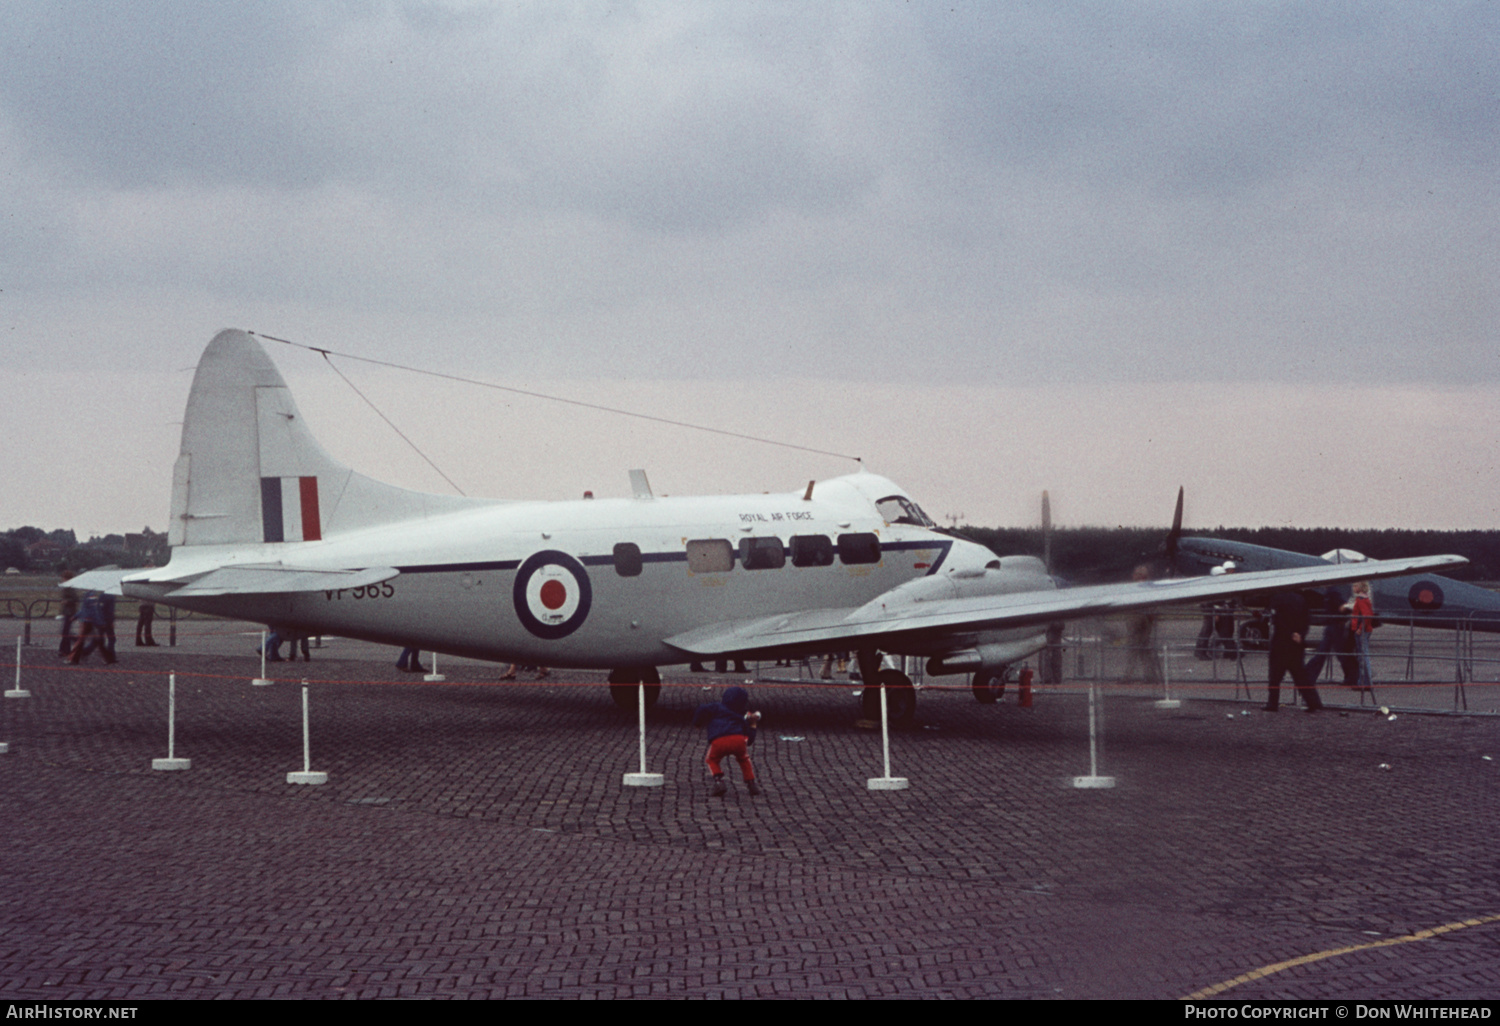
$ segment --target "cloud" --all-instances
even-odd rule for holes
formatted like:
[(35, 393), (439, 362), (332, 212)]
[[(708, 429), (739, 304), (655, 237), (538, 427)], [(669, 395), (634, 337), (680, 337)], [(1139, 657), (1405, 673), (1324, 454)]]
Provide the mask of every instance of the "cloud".
[(58, 3), (20, 3), (8, 7), (0, 84), (7, 112), (61, 172), (88, 182), (125, 189), (219, 181), (295, 185), (304, 180), (309, 160), (283, 126), (297, 121), (286, 87), (289, 75), (313, 48), (302, 30), (308, 22), (296, 4), (220, 5), (147, 0), (128, 4), (66, 0)]
[(187, 314), (209, 318), (183, 345), (226, 324), (511, 374), (770, 379), (791, 376), (954, 385), (1159, 380), (1492, 381), (1500, 377), (1493, 232), (1498, 127), (1495, 5), (887, 5), (362, 3), (18, 3), (0, 9), (0, 208), (9, 244), (0, 252), (1, 326), (27, 333), (25, 352), (53, 352), (84, 322), (141, 325), (92, 354), (101, 364), (134, 367)]

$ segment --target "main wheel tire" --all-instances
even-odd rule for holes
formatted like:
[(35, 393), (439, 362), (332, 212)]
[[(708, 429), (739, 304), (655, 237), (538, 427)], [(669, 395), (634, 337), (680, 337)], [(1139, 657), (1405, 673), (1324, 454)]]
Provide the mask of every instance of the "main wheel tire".
[(1240, 647), (1245, 650), (1254, 651), (1269, 651), (1269, 632), (1268, 625), (1263, 621), (1250, 620), (1240, 625), (1237, 634)]
[(1006, 667), (998, 670), (991, 670), (983, 669), (974, 673), (972, 685), (973, 693), (977, 701), (982, 704), (995, 704), (1004, 693), (1006, 682)]
[(645, 702), (647, 710), (653, 708), (659, 698), (661, 689), (659, 672), (655, 666), (642, 668), (622, 668), (612, 670), (609, 675), (610, 693), (613, 702), (621, 709), (628, 712), (636, 712), (639, 704), (639, 685), (645, 683)]
[(903, 725), (910, 724), (915, 719), (916, 699), (915, 691), (909, 677), (899, 671), (889, 669), (880, 671), (877, 687), (867, 686), (863, 690), (862, 704), (864, 718), (878, 722), (880, 718), (880, 694), (885, 691), (889, 718), (892, 723)]

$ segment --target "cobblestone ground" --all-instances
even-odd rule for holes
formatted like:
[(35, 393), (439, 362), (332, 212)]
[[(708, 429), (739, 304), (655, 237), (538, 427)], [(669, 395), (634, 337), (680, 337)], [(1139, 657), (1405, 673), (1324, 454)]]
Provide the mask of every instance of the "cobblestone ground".
[[(892, 734), (894, 772), (912, 780), (907, 792), (869, 793), (864, 781), (881, 773), (879, 735), (854, 728), (855, 704), (845, 687), (755, 686), (766, 723), (753, 753), (767, 793), (709, 798), (691, 712), (724, 677), (667, 688), (649, 719), (649, 757), (665, 788), (622, 788), (621, 774), (638, 768), (634, 717), (615, 711), (595, 675), (501, 687), (492, 667), (457, 665), (446, 684), (420, 684), (381, 663), (335, 657), (297, 666), (311, 681), (312, 767), (330, 774), (324, 787), (286, 785), (286, 771), (301, 769), (299, 686), (252, 687), (240, 657), (125, 652), (126, 672), (26, 667), (30, 699), (0, 699), (0, 815), (0, 993), (9, 998), (562, 996), (1179, 997), (1303, 955), (1355, 948), (1222, 991), (1223, 998), (1500, 998), (1500, 921), (1377, 948), (1377, 942), (1500, 913), (1500, 721), (1412, 715), (1264, 713), (1220, 702), (1190, 702), (1168, 713), (1137, 697), (1107, 698), (1102, 770), (1119, 779), (1113, 791), (1064, 786), (1089, 768), (1086, 700), (1042, 691), (1034, 709), (980, 706), (964, 691), (923, 692), (917, 727)], [(177, 668), (178, 754), (193, 759), (186, 773), (152, 772), (150, 759), (165, 755), (168, 669)]]

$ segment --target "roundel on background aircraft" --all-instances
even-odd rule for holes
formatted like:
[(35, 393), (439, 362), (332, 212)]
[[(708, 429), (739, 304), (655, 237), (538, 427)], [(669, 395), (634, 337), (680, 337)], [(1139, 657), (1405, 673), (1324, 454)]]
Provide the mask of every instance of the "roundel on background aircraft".
[(513, 602), (518, 619), (535, 636), (550, 640), (560, 639), (574, 632), (587, 618), (591, 604), (591, 585), (585, 569), (579, 561), (561, 551), (545, 550), (534, 554), (524, 561), (518, 570), (513, 589)]
[(1442, 607), (1444, 600), (1444, 595), (1440, 586), (1434, 581), (1423, 579), (1413, 584), (1408, 593), (1408, 601), (1412, 608), (1418, 610), (1435, 610)]

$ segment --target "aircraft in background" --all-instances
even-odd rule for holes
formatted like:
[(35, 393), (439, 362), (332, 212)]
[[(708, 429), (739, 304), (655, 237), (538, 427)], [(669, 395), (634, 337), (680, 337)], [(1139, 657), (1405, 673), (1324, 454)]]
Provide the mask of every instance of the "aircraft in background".
[(1226, 577), (1150, 581), (1059, 590), (1038, 558), (998, 557), (980, 545), (944, 535), (897, 485), (872, 473), (855, 473), (787, 493), (699, 497), (656, 497), (643, 471), (631, 471), (632, 498), (545, 502), (488, 500), (420, 493), (377, 482), (333, 460), (309, 433), (284, 381), (258, 341), (245, 331), (225, 330), (212, 339), (199, 362), (187, 404), (180, 452), (173, 474), (168, 566), (125, 573), (118, 586), (126, 596), (307, 633), (329, 634), (503, 662), (609, 670), (617, 703), (633, 706), (638, 684), (659, 684), (658, 667), (712, 658), (792, 658), (835, 650), (856, 650), (868, 694), (885, 693), (908, 718), (916, 702), (909, 677), (881, 666), (882, 654), (923, 657), (931, 675), (999, 669), (1041, 650), (1055, 621), (1274, 590), (1335, 584), (1459, 564), (1463, 559), (1445, 556), (1239, 574)]
[[(1429, 573), (1388, 577), (1372, 581), (1372, 601), (1381, 622), (1444, 629), (1466, 628), (1478, 631), (1500, 632), (1500, 594), (1478, 586)], [(1373, 565), (1377, 562), (1352, 549), (1338, 549), (1316, 556), (1230, 540), (1182, 536), (1183, 491), (1180, 487), (1171, 530), (1164, 545), (1164, 555), (1177, 573), (1185, 575), (1209, 574), (1229, 563), (1235, 573), (1330, 565)]]

